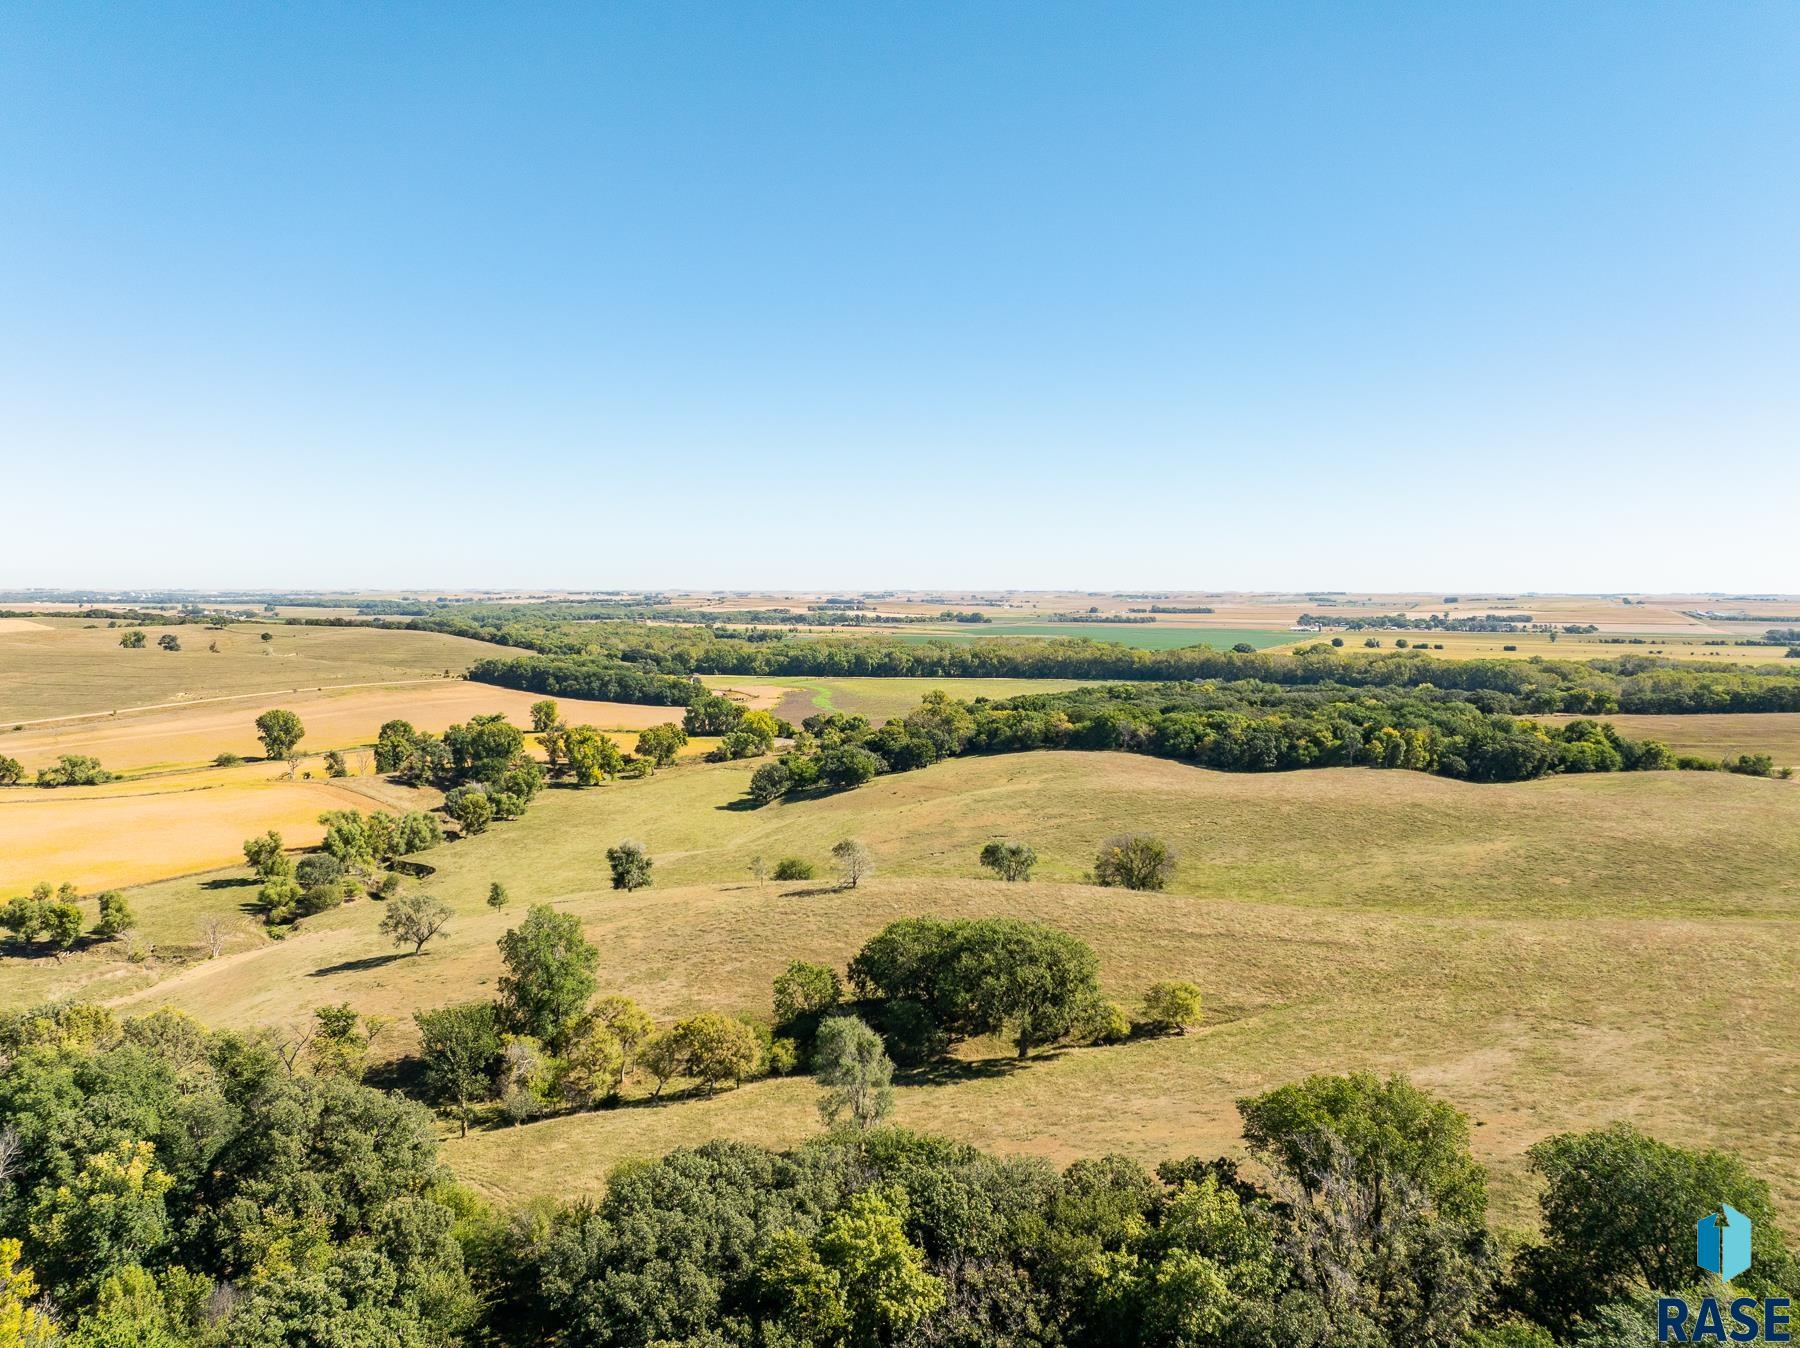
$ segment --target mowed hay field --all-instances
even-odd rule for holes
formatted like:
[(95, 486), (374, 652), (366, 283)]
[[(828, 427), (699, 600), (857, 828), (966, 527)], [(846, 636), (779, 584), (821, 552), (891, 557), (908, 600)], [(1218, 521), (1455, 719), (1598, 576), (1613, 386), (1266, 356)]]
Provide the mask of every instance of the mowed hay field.
[[(1147, 1158), (1234, 1148), (1236, 1097), (1318, 1070), (1403, 1070), (1472, 1112), (1478, 1152), (1499, 1171), (1504, 1214), (1526, 1212), (1522, 1150), (1547, 1132), (1623, 1118), (1673, 1140), (1725, 1144), (1747, 1155), (1787, 1200), (1800, 1197), (1795, 1106), (1800, 1033), (1790, 993), (1800, 969), (1800, 787), (1703, 773), (1577, 777), (1485, 788), (1412, 774), (1345, 770), (1239, 777), (1121, 754), (1043, 753), (954, 761), (840, 795), (744, 811), (736, 802), (754, 764), (683, 765), (646, 781), (546, 793), (527, 818), (425, 855), (438, 870), (427, 885), (457, 912), (446, 939), (421, 957), (397, 956), (376, 934), (380, 905), (363, 901), (310, 920), (278, 944), (246, 934), (234, 955), (172, 971), (144, 970), (92, 951), (8, 987), (17, 999), (82, 988), (122, 993), (134, 1009), (172, 1003), (220, 1026), (297, 1025), (328, 1002), (395, 1017), (394, 1050), (408, 1046), (412, 1010), (495, 994), (498, 936), (538, 900), (579, 914), (601, 953), (601, 989), (632, 994), (663, 1020), (704, 1008), (767, 1015), (770, 979), (794, 957), (842, 963), (883, 923), (907, 914), (1013, 914), (1055, 922), (1095, 946), (1107, 992), (1129, 1003), (1158, 977), (1193, 977), (1208, 994), (1209, 1026), (1189, 1037), (1050, 1053), (1017, 1070), (1000, 1045), (975, 1046), (968, 1069), (899, 1091), (898, 1119), (993, 1147), (1058, 1158), (1122, 1149)], [(796, 1078), (478, 1134), (447, 1152), (459, 1173), (496, 1196), (593, 1190), (614, 1161), (724, 1134), (780, 1144), (816, 1130), (813, 1084)], [(1129, 827), (1162, 833), (1183, 855), (1172, 891), (1154, 896), (1095, 888), (1080, 881), (1100, 839)], [(751, 854), (805, 856), (825, 865), (830, 843), (851, 835), (871, 843), (879, 871), (854, 892), (824, 882), (758, 886), (745, 873)], [(147, 933), (164, 921), (187, 931), (207, 909), (234, 913), (248, 891), (227, 874), (135, 890)], [(1044, 859), (1036, 882), (1011, 886), (978, 877), (977, 848), (996, 835), (1029, 839)], [(606, 888), (603, 849), (625, 836), (643, 839), (657, 859), (656, 886), (628, 896)], [(483, 901), (493, 879), (507, 884), (514, 904), (496, 914)]]
[[(117, 645), (126, 624), (109, 630), (103, 621), (48, 617), (14, 621), (0, 633), (0, 726), (48, 718), (247, 693), (274, 693), (362, 683), (382, 683), (463, 673), (473, 661), (492, 655), (495, 648), (474, 640), (441, 634), (358, 627), (307, 627), (242, 622), (217, 632), (200, 625), (145, 628), (147, 648), (129, 651)], [(155, 643), (165, 633), (175, 634), (183, 649), (164, 652)]]
[[(110, 771), (135, 772), (205, 764), (224, 751), (247, 757), (263, 753), (253, 722), (264, 711), (278, 706), (295, 711), (307, 729), (302, 749), (318, 751), (373, 743), (382, 723), (392, 718), (408, 719), (417, 729), (435, 732), (479, 714), (504, 713), (521, 728), (529, 725), (529, 708), (540, 696), (454, 678), (382, 687), (285, 693), (210, 701), (192, 706), (65, 721), (10, 731), (0, 728), (0, 751), (34, 769), (70, 752), (96, 756)], [(560, 716), (568, 724), (590, 724), (611, 731), (631, 731), (682, 718), (683, 708), (558, 699)]]
[(390, 801), (396, 789), (372, 779), (327, 779), (315, 759), (309, 769), (314, 779), (288, 778), (285, 764), (254, 763), (95, 786), (45, 790), (22, 788), (0, 791), (0, 897), (23, 891), (38, 881), (71, 882), (86, 893), (221, 866), (240, 856), (243, 839), (273, 828), (292, 846), (311, 846), (324, 834), (317, 817), (326, 809), (375, 809)]

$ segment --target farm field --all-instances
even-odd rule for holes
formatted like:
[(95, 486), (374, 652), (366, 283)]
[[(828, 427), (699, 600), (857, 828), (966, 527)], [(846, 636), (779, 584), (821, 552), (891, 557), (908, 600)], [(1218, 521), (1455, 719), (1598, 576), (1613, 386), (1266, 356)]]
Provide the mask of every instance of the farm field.
[[(1417, 631), (1329, 632), (1298, 637), (1296, 645), (1342, 636), (1347, 649), (1359, 650), (1368, 636), (1379, 640), (1381, 651), (1392, 651), (1399, 637), (1415, 645), (1429, 646), (1432, 656), (1449, 659), (1521, 659), (1592, 660), (1654, 655), (1676, 660), (1735, 665), (1781, 664), (1786, 648), (1762, 645), (1706, 645), (1708, 637), (1699, 635), (1677, 636), (1638, 633), (1644, 644), (1603, 640), (1587, 635), (1560, 635), (1553, 641), (1547, 633), (1490, 633)], [(1732, 634), (1745, 638), (1756, 633), (1748, 631)], [(1609, 634), (1630, 637), (1633, 633)]]
[(943, 626), (917, 625), (891, 629), (863, 628), (832, 631), (831, 636), (875, 631), (913, 643), (941, 640), (964, 642), (996, 637), (1084, 638), (1152, 650), (1162, 650), (1201, 645), (1225, 650), (1242, 641), (1260, 649), (1289, 645), (1307, 635), (1284, 630), (1180, 626), (1170, 623), (1137, 624), (1012, 622), (997, 618), (993, 623)]
[(0, 791), (0, 896), (20, 892), (38, 881), (71, 882), (86, 891), (139, 884), (148, 880), (218, 867), (240, 857), (243, 839), (273, 827), (294, 847), (315, 844), (324, 831), (316, 822), (321, 811), (346, 808), (372, 809), (396, 789), (373, 779), (327, 779), (313, 759), (313, 779), (288, 779), (285, 765), (260, 762), (102, 785), (44, 790), (24, 787)]
[(959, 699), (1000, 699), (1032, 693), (1052, 693), (1083, 686), (1082, 681), (1043, 679), (919, 678), (770, 678), (752, 686), (730, 676), (702, 676), (707, 687), (747, 695), (747, 702), (764, 702), (780, 716), (797, 725), (807, 717), (824, 711), (862, 715), (877, 723), (904, 714), (916, 707), (926, 693), (939, 690)]
[[(203, 765), (224, 751), (248, 757), (262, 754), (253, 723), (261, 712), (278, 706), (296, 711), (307, 729), (302, 748), (313, 751), (371, 744), (384, 721), (398, 717), (434, 734), (473, 715), (503, 712), (517, 725), (529, 725), (529, 707), (540, 696), (486, 684), (441, 679), (383, 687), (255, 695), (170, 708), (0, 730), (0, 752), (20, 760), (29, 771), (71, 752), (97, 757), (110, 770), (122, 773)], [(609, 731), (634, 730), (681, 718), (681, 708), (558, 699), (563, 719), (569, 724), (590, 724)]]
[[(124, 625), (111, 629), (79, 619), (43, 618), (0, 631), (0, 726), (51, 718), (250, 693), (280, 693), (340, 685), (393, 682), (463, 673), (473, 661), (491, 655), (492, 648), (481, 642), (429, 632), (242, 624), (217, 632), (198, 625), (146, 629), (148, 648), (130, 651), (117, 645)], [(157, 637), (174, 632), (183, 647), (176, 653), (157, 649)], [(207, 649), (216, 640), (219, 653)]]
[[(734, 809), (751, 763), (682, 766), (647, 781), (547, 792), (525, 819), (424, 855), (438, 870), (427, 886), (457, 912), (447, 939), (420, 958), (394, 956), (374, 931), (381, 907), (364, 901), (307, 921), (281, 943), (246, 925), (227, 957), (177, 970), (142, 969), (101, 950), (28, 962), (3, 993), (17, 1002), (86, 988), (138, 1008), (175, 1004), (217, 1025), (298, 1025), (314, 1006), (337, 1002), (404, 1020), (414, 1008), (490, 995), (499, 969), (494, 940), (534, 901), (578, 912), (601, 953), (601, 988), (631, 994), (662, 1019), (704, 1008), (766, 1014), (770, 978), (793, 957), (842, 962), (886, 920), (912, 914), (1008, 913), (1054, 921), (1095, 946), (1108, 993), (1128, 1002), (1156, 977), (1191, 976), (1208, 994), (1209, 1028), (1190, 1037), (1053, 1053), (1019, 1071), (999, 1060), (901, 1091), (897, 1118), (996, 1148), (1063, 1158), (1121, 1148), (1146, 1157), (1231, 1148), (1235, 1097), (1312, 1070), (1403, 1069), (1475, 1115), (1478, 1154), (1498, 1167), (1508, 1214), (1523, 1213), (1522, 1148), (1547, 1132), (1625, 1116), (1675, 1141), (1732, 1142), (1790, 1198), (1800, 1195), (1786, 1091), (1800, 1062), (1800, 1029), (1783, 1007), (1800, 959), (1800, 787), (1702, 773), (1570, 777), (1496, 788), (1366, 769), (1234, 776), (1120, 754), (1042, 753), (958, 760), (832, 797)], [(790, 1141), (818, 1128), (810, 1081), (773, 1079), (718, 1096), (540, 1122), (449, 1144), (456, 1170), (496, 1196), (595, 1187), (611, 1161), (719, 1135)], [(249, 890), (238, 869), (133, 890), (146, 940), (184, 945), (207, 911), (236, 916)], [(1163, 833), (1183, 855), (1171, 893), (1135, 894), (1080, 883), (1100, 839), (1130, 826)], [(750, 855), (824, 857), (842, 836), (864, 837), (876, 851), (877, 875), (852, 892), (826, 882), (756, 886), (745, 870)], [(976, 878), (975, 851), (990, 836), (1025, 836), (1043, 856), (1039, 881), (1014, 887)], [(643, 838), (658, 860), (655, 887), (629, 896), (605, 888), (603, 849), (625, 835)], [(1757, 967), (1754, 981), (1692, 980), (1694, 967)], [(508, 885), (514, 906), (496, 915), (482, 901), (492, 879)], [(1713, 1073), (1730, 1061), (1735, 1091), (1720, 1100)]]
[[(1605, 718), (1627, 737), (1659, 739), (1677, 752), (1717, 757), (1769, 754), (1777, 766), (1800, 766), (1800, 713), (1762, 713), (1754, 714), (1648, 715), (1612, 715)], [(1538, 718), (1552, 724), (1577, 718), (1556, 716)]]

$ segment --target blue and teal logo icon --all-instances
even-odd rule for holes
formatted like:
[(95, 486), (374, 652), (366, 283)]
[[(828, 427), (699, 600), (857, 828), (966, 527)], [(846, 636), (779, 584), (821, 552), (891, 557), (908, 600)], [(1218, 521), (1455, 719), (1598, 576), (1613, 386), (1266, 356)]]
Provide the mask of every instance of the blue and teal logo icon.
[[(1792, 1342), (1791, 1303), (1787, 1297), (1735, 1297), (1727, 1301), (1705, 1295), (1691, 1306), (1683, 1297), (1662, 1296), (1657, 1300), (1657, 1339), (1658, 1343)], [(1699, 1219), (1694, 1226), (1697, 1266), (1728, 1284), (1751, 1267), (1753, 1221), (1730, 1204), (1722, 1203), (1720, 1209)]]
[(1752, 1221), (1727, 1202), (1721, 1206), (1721, 1211), (1702, 1218), (1696, 1224), (1697, 1263), (1699, 1267), (1729, 1282), (1749, 1268), (1751, 1261)]

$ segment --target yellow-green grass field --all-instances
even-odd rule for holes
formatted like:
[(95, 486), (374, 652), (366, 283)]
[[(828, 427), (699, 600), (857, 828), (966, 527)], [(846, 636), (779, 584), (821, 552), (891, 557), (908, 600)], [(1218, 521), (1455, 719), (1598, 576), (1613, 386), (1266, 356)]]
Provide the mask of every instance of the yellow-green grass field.
[[(902, 915), (1003, 913), (1051, 920), (1095, 946), (1107, 992), (1128, 1004), (1158, 977), (1190, 976), (1207, 991), (1209, 1025), (1188, 1037), (1050, 1053), (1016, 1070), (998, 1045), (975, 1045), (967, 1070), (899, 1091), (898, 1119), (994, 1147), (1056, 1158), (1120, 1149), (1148, 1158), (1234, 1147), (1236, 1097), (1317, 1070), (1403, 1070), (1472, 1113), (1478, 1153), (1498, 1170), (1504, 1215), (1527, 1211), (1522, 1149), (1549, 1132), (1622, 1118), (1677, 1141), (1725, 1144), (1746, 1155), (1788, 1201), (1800, 1196), (1794, 1103), (1800, 1084), (1800, 1027), (1791, 1005), (1800, 952), (1800, 786), (1714, 774), (1591, 775), (1488, 788), (1407, 773), (1348, 770), (1233, 776), (1125, 754), (1044, 753), (957, 760), (839, 795), (745, 811), (737, 802), (754, 763), (682, 765), (644, 781), (544, 793), (528, 817), (423, 856), (438, 872), (424, 884), (457, 912), (446, 938), (419, 958), (396, 956), (375, 931), (381, 906), (365, 900), (308, 920), (278, 943), (246, 924), (219, 961), (131, 965), (112, 949), (6, 961), (0, 996), (13, 1003), (81, 992), (140, 1009), (175, 1004), (218, 1026), (296, 1025), (327, 1002), (386, 1016), (493, 994), (499, 966), (494, 940), (535, 901), (579, 913), (601, 953), (601, 989), (630, 993), (663, 1020), (704, 1008), (767, 1014), (770, 978), (794, 957), (843, 963), (880, 925)], [(789, 1142), (818, 1128), (812, 1084), (798, 1079), (758, 1082), (713, 1098), (646, 1103), (475, 1135), (447, 1153), (460, 1174), (496, 1196), (591, 1191), (614, 1161), (720, 1135)], [(233, 914), (253, 891), (239, 870), (131, 890), (144, 942), (189, 947), (205, 914)], [(1154, 896), (1094, 888), (1080, 880), (1102, 838), (1131, 827), (1168, 837), (1183, 859), (1171, 892)], [(827, 874), (829, 845), (851, 835), (872, 845), (878, 873), (853, 892), (821, 882), (757, 885), (746, 872), (751, 855), (809, 857)], [(606, 888), (604, 849), (625, 836), (643, 839), (657, 859), (656, 886), (629, 896)], [(980, 879), (980, 843), (1003, 835), (1030, 840), (1044, 859), (1031, 885)], [(507, 885), (514, 904), (496, 914), (483, 901), (492, 880)], [(411, 1036), (402, 1022), (383, 1044), (403, 1051)]]
[[(91, 620), (49, 617), (7, 621), (0, 633), (0, 727), (43, 719), (251, 693), (279, 693), (355, 684), (387, 683), (464, 672), (473, 661), (494, 654), (494, 648), (482, 642), (443, 634), (354, 627), (301, 627), (247, 623), (216, 632), (200, 625), (146, 628), (147, 648), (131, 651), (118, 646), (123, 627), (90, 626)], [(183, 647), (176, 653), (158, 649), (157, 638), (172, 632)]]

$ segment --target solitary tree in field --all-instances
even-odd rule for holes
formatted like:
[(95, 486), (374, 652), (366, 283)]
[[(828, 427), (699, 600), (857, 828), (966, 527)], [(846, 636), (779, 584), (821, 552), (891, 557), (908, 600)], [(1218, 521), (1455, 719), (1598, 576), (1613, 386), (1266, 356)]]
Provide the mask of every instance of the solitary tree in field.
[(855, 889), (862, 878), (872, 873), (874, 866), (874, 858), (867, 846), (858, 839), (843, 839), (832, 847), (832, 855), (838, 867), (842, 881), (847, 887)]
[(858, 1128), (867, 1128), (879, 1123), (891, 1107), (893, 1067), (879, 1035), (856, 1016), (831, 1016), (821, 1023), (815, 1041), (813, 1060), (815, 1077), (826, 1090), (819, 1102), (819, 1111), (829, 1125), (845, 1116)]
[(272, 633), (266, 632), (266, 631), (260, 634), (260, 640), (264, 643), (271, 643), (273, 639)]
[(768, 873), (767, 864), (762, 854), (758, 853), (752, 857), (748, 867), (749, 872), (755, 880), (760, 888), (765, 883)]
[(19, 760), (0, 754), (0, 786), (16, 785), (22, 781), (24, 776), (24, 769)]
[(178, 637), (172, 633), (165, 633), (158, 638), (158, 646), (165, 651), (175, 652), (181, 649)]
[(330, 750), (324, 756), (323, 762), (328, 778), (341, 778), (349, 775), (349, 769), (345, 756), (341, 750)]
[(1159, 891), (1165, 888), (1176, 867), (1175, 855), (1163, 840), (1149, 835), (1120, 835), (1107, 840), (1100, 850), (1094, 868), (1095, 882), (1100, 885), (1138, 890)]
[(504, 908), (509, 903), (509, 895), (504, 885), (498, 881), (492, 881), (490, 887), (486, 902), (489, 907), (496, 910)]
[(118, 644), (123, 648), (130, 649), (143, 649), (147, 643), (146, 635), (142, 630), (132, 629), (123, 633)]
[(1028, 881), (1037, 861), (1037, 854), (1027, 843), (990, 841), (983, 848), (980, 854), (980, 862), (1002, 879), (1011, 882)]
[(288, 709), (272, 709), (257, 717), (255, 724), (259, 738), (264, 746), (266, 757), (272, 760), (288, 758), (304, 735), (304, 728), (298, 715)]
[(452, 910), (440, 900), (426, 895), (407, 895), (388, 901), (379, 929), (400, 947), (411, 943), (415, 955), (421, 953), (424, 945), (439, 934), (452, 916)]
[(651, 885), (652, 859), (642, 843), (632, 840), (626, 840), (606, 851), (613, 888), (630, 891)]
[(210, 914), (200, 920), (197, 930), (202, 944), (207, 951), (208, 959), (217, 959), (222, 952), (230, 934), (231, 922), (222, 915)]
[(1143, 1018), (1147, 1025), (1159, 1031), (1184, 1034), (1189, 1026), (1200, 1024), (1202, 1017), (1203, 999), (1201, 989), (1193, 983), (1179, 980), (1168, 980), (1153, 984), (1146, 992), (1143, 1005)]

